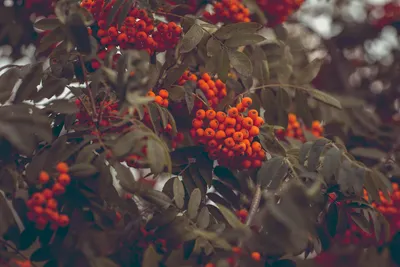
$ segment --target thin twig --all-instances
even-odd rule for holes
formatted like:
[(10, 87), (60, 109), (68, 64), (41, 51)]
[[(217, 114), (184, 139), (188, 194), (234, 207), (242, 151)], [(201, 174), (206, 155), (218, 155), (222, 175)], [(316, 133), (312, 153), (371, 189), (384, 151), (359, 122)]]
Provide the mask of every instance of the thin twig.
[(250, 207), (249, 214), (246, 221), (246, 225), (249, 226), (251, 223), (259, 207), (260, 202), (261, 198), (261, 185), (257, 184), (255, 193)]

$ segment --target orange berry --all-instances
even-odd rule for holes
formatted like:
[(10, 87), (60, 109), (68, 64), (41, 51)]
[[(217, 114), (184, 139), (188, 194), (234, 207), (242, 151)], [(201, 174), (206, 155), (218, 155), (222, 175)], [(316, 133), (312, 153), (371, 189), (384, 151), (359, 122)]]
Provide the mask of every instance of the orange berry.
[(203, 126), (203, 121), (199, 119), (194, 119), (193, 118), (192, 123), (193, 128), (197, 129)]
[(253, 137), (258, 135), (259, 133), (259, 128), (256, 126), (252, 126), (250, 130), (249, 131), (250, 136), (251, 136)]
[(261, 256), (260, 253), (256, 252), (255, 252), (251, 253), (251, 255), (252, 259), (256, 261), (260, 261), (261, 260)]
[(49, 180), (50, 178), (48, 173), (44, 171), (41, 171), (39, 175), (39, 182), (42, 184), (46, 184)]
[(34, 193), (31, 198), (32, 202), (33, 205), (37, 205), (38, 206), (43, 205), (46, 201), (46, 199), (42, 193)]
[(240, 211), (239, 209), (238, 215), (242, 218), (247, 218), (248, 214), (248, 211), (245, 209), (241, 209)]
[(167, 108), (169, 104), (169, 103), (168, 99), (163, 99), (161, 106)]
[(218, 144), (216, 140), (214, 139), (213, 139), (208, 142), (208, 146), (211, 148), (214, 148), (218, 146)]
[(225, 131), (221, 130), (220, 130), (216, 132), (215, 137), (217, 140), (221, 140), (225, 138), (226, 138), (226, 134)]
[(56, 170), (60, 173), (67, 173), (69, 169), (68, 165), (64, 162), (59, 162), (56, 166)]
[(150, 91), (147, 93), (147, 96), (154, 97), (156, 96), (154, 92)]
[(213, 120), (216, 116), (217, 113), (213, 110), (207, 110), (206, 112), (206, 116), (208, 120)]
[(248, 117), (252, 118), (253, 120), (253, 121), (258, 117), (258, 113), (257, 110), (253, 109), (251, 110), (249, 110), (248, 113)]
[(243, 107), (247, 108), (251, 106), (252, 104), (252, 99), (249, 97), (244, 97), (241, 102), (241, 103), (243, 106)]
[(249, 169), (251, 167), (252, 163), (250, 160), (243, 160), (241, 164), (244, 169)]
[(160, 105), (162, 105), (163, 101), (163, 98), (161, 96), (157, 95), (155, 98), (155, 102)]
[(47, 199), (51, 199), (53, 197), (53, 193), (49, 188), (48, 190), (47, 188), (42, 191), (43, 196)]
[(47, 208), (48, 208), (52, 210), (53, 210), (57, 209), (57, 205), (58, 205), (57, 201), (53, 198), (51, 200), (50, 198), (47, 202), (47, 206), (46, 204)]
[(236, 105), (236, 109), (237, 108), (239, 112), (244, 112), (245, 108), (243, 104), (241, 103), (240, 103)]
[(253, 120), (249, 117), (247, 117), (243, 119), (242, 122), (242, 126), (246, 129), (250, 130), (251, 129), (253, 125)]
[(229, 117), (227, 117), (224, 122), (224, 123), (226, 126), (227, 127), (235, 127), (236, 123), (236, 119)]
[(211, 79), (210, 75), (207, 73), (203, 73), (201, 77), (203, 81), (204, 80), (206, 82), (210, 81)]
[(209, 80), (207, 81), (206, 81), (209, 86), (211, 89), (216, 88), (215, 83), (213, 80)]
[(59, 175), (58, 180), (58, 181), (61, 185), (66, 186), (70, 184), (71, 180), (70, 176), (67, 174), (63, 173)]
[(55, 183), (52, 188), (53, 194), (57, 196), (57, 195), (61, 195), (65, 193), (65, 188), (62, 184), (58, 183)]
[(254, 152), (258, 152), (262, 150), (262, 147), (260, 143), (255, 141), (255, 143), (254, 141), (251, 145), (251, 147)]
[(216, 114), (216, 119), (221, 123), (223, 123), (227, 117), (226, 113), (221, 111), (218, 111)]
[(209, 124), (210, 128), (214, 129), (214, 130), (218, 129), (219, 125), (219, 124), (218, 120), (214, 119), (210, 121)]
[(209, 91), (208, 89), (206, 93), (207, 99), (213, 99), (215, 96), (215, 94), (213, 90), (209, 89)]
[(233, 128), (228, 128), (224, 130), (226, 131), (225, 132), (228, 137), (234, 136), (232, 135), (237, 131)]
[(69, 217), (66, 215), (60, 215), (58, 221), (59, 226), (61, 227), (65, 227), (69, 225)]
[(236, 118), (237, 117), (239, 113), (237, 108), (230, 108), (228, 111), (228, 116), (232, 118)]
[(263, 150), (262, 150), (258, 152), (258, 157), (262, 159), (265, 159), (266, 155), (265, 151)]
[(213, 263), (208, 263), (204, 266), (207, 267), (214, 267), (217, 266)]
[(199, 109), (196, 113), (196, 118), (202, 120), (205, 118), (206, 114), (205, 110), (201, 109)]
[(252, 147), (247, 147), (246, 152), (247, 155), (250, 156), (253, 154), (253, 150)]
[(198, 128), (195, 133), (197, 137), (203, 137), (204, 135), (204, 130), (202, 128)]
[(235, 127), (236, 131), (240, 131), (242, 129), (242, 125), (240, 124), (236, 124)]
[(262, 161), (258, 160), (253, 160), (252, 163), (252, 167), (255, 168), (260, 168), (262, 165)]
[(169, 94), (167, 90), (163, 89), (162, 88), (159, 92), (159, 96), (161, 96), (163, 98), (168, 98)]
[(33, 213), (34, 211), (35, 215), (39, 215), (39, 216), (43, 214), (44, 212), (44, 211), (43, 207), (39, 206), (36, 206), (33, 208)]
[(249, 138), (249, 131), (246, 129), (242, 129), (240, 130), (243, 134), (243, 138), (245, 139)]
[(262, 126), (264, 124), (264, 120), (260, 117), (257, 117), (254, 121), (254, 125), (258, 127)]
[(226, 128), (225, 124), (221, 123), (222, 124), (219, 124), (218, 130), (225, 130)]
[(213, 129), (209, 128), (207, 128), (204, 132), (204, 136), (208, 138), (213, 138), (215, 135), (215, 131)]
[(225, 139), (224, 142), (225, 146), (229, 148), (233, 147), (235, 144), (235, 140), (234, 142), (233, 138), (229, 137)]
[(288, 118), (289, 123), (293, 123), (297, 121), (297, 118), (295, 114), (291, 113), (289, 113)]
[(237, 142), (239, 142), (243, 141), (243, 133), (241, 132), (235, 132), (233, 135), (233, 139)]

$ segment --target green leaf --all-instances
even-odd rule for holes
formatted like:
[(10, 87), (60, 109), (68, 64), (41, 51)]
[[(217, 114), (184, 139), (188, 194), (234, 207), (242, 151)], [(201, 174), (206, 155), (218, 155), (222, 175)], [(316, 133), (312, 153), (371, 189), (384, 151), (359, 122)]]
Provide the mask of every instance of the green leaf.
[(331, 203), (326, 214), (326, 220), (325, 220), (327, 224), (327, 229), (331, 237), (333, 237), (336, 235), (338, 220), (338, 208), (335, 202), (334, 202), (332, 203)]
[(265, 162), (264, 162), (257, 174), (257, 183), (260, 184), (263, 189), (270, 189), (274, 190), (278, 188), (283, 180), (286, 176), (288, 171), (288, 165), (284, 157), (275, 157)]
[(317, 58), (312, 61), (306, 66), (298, 71), (294, 72), (293, 73), (298, 84), (306, 84), (310, 83), (315, 79), (319, 72), (322, 65), (325, 61), (325, 59), (323, 59)]
[(106, 22), (107, 28), (110, 27), (116, 16), (118, 11), (119, 11), (124, 1), (125, 0), (116, 0), (113, 4), (111, 9), (107, 14), (107, 18)]
[(385, 158), (387, 155), (388, 154), (384, 152), (375, 148), (370, 148), (358, 147), (351, 150), (350, 151), (351, 154), (357, 157), (362, 157), (370, 159), (380, 160)]
[(49, 33), (47, 33), (40, 39), (40, 43), (38, 47), (37, 48), (36, 53), (40, 53), (46, 51), (52, 45), (59, 42), (64, 41), (65, 37), (65, 33), (62, 27), (58, 27)]
[(203, 37), (205, 32), (204, 31), (201, 26), (197, 25), (198, 24), (193, 24), (193, 25), (189, 30), (187, 33), (185, 33), (179, 44), (179, 49), (180, 53), (187, 53), (191, 51), (199, 44)]
[(169, 95), (169, 99), (171, 99), (173, 101), (181, 101), (185, 96), (185, 91), (184, 87), (180, 86), (173, 86), (168, 89)]
[(223, 197), (236, 209), (240, 209), (240, 200), (239, 196), (234, 193), (234, 191), (223, 183), (218, 180), (213, 180), (213, 185), (216, 191), (217, 192)]
[(197, 218), (197, 223), (196, 221), (197, 226), (201, 229), (205, 229), (209, 226), (210, 220), (210, 214), (207, 207), (205, 205), (201, 210)]
[(173, 190), (174, 200), (177, 207), (181, 209), (183, 208), (185, 203), (184, 199), (185, 195), (185, 190), (183, 184), (177, 176), (176, 178), (174, 178), (173, 186)]
[(57, 19), (59, 18), (45, 18), (37, 20), (34, 24), (34, 27), (37, 29), (45, 31), (52, 30), (53, 30), (58, 27), (61, 26), (61, 22)]
[(13, 89), (20, 77), (20, 72), (18, 68), (10, 68), (4, 73), (0, 76), (0, 103), (3, 103), (7, 101), (10, 97)]
[(235, 70), (240, 74), (246, 77), (248, 77), (252, 75), (253, 71), (253, 67), (251, 61), (246, 54), (243, 53), (238, 51), (228, 51), (228, 55), (230, 62), (230, 63)]
[(187, 210), (189, 218), (192, 219), (196, 218), (201, 201), (201, 193), (200, 189), (197, 188), (193, 190), (190, 196), (189, 202), (188, 205), (188, 210)]
[(147, 143), (147, 157), (149, 161), (151, 170), (153, 174), (158, 174), (163, 172), (165, 168), (166, 167), (170, 168), (170, 164), (167, 164), (170, 162), (169, 153), (166, 152), (164, 147), (160, 142), (153, 139), (149, 139)]
[(304, 165), (306, 160), (307, 160), (310, 150), (313, 144), (314, 143), (310, 141), (303, 144), (300, 149), (299, 156), (299, 163), (303, 165)]
[(10, 208), (10, 207), (7, 203), (7, 201), (2, 192), (0, 190), (0, 217), (2, 218), (0, 221), (0, 236), (3, 236), (13, 224), (16, 224), (13, 213)]
[(370, 228), (370, 224), (368, 220), (367, 220), (365, 216), (359, 213), (353, 212), (355, 213), (351, 213), (351, 218), (357, 225), (358, 226), (365, 232), (369, 234), (371, 233)]
[(37, 93), (37, 87), (40, 83), (42, 78), (43, 72), (43, 64), (41, 63), (35, 63), (30, 69), (23, 79), (14, 98), (14, 103), (19, 103), (25, 100), (27, 100), (36, 93)]
[(321, 173), (324, 177), (326, 182), (328, 182), (332, 181), (332, 176), (334, 176), (337, 172), (340, 167), (341, 163), (342, 154), (341, 151), (334, 147), (332, 147), (325, 153), (322, 168)]
[(207, 55), (210, 57), (213, 57), (219, 54), (222, 50), (223, 49), (221, 41), (212, 36), (208, 39), (206, 46), (207, 51)]
[(95, 175), (98, 171), (96, 167), (90, 164), (82, 163), (78, 163), (71, 166), (69, 172), (72, 176), (79, 177), (89, 177)]
[(231, 48), (236, 48), (242, 46), (252, 45), (256, 44), (265, 40), (266, 39), (262, 36), (257, 34), (246, 33), (242, 33), (244, 34), (238, 34), (233, 36), (229, 39), (225, 41), (225, 45)]
[(324, 138), (320, 138), (313, 143), (310, 149), (308, 158), (307, 167), (309, 171), (315, 171), (317, 168), (320, 162), (320, 157), (325, 148), (326, 145), (330, 143), (330, 141), (329, 140)]
[(229, 55), (227, 51), (228, 50), (222, 50), (221, 53), (216, 56), (217, 63), (216, 68), (217, 66), (217, 70), (218, 78), (221, 79), (225, 83), (228, 78), (228, 76), (230, 68), (230, 64), (231, 64)]
[(336, 108), (338, 109), (342, 109), (342, 107), (340, 103), (337, 99), (326, 93), (322, 91), (312, 88), (307, 88), (306, 90), (309, 95), (315, 99), (326, 104)]
[(142, 267), (152, 267), (159, 266), (159, 262), (161, 261), (162, 257), (162, 255), (158, 254), (155, 249), (153, 245), (150, 245), (146, 250), (144, 253), (143, 258)]
[(225, 207), (221, 205), (218, 205), (218, 207), (220, 211), (228, 223), (235, 229), (241, 229), (245, 228), (245, 226), (232, 211)]
[(221, 40), (226, 40), (231, 38), (236, 35), (244, 33), (251, 34), (251, 33), (255, 33), (263, 27), (261, 24), (253, 22), (241, 22), (239, 23), (229, 24), (225, 25), (216, 31), (214, 34), (215, 37)]
[(195, 234), (198, 236), (200, 236), (207, 240), (212, 241), (214, 245), (218, 247), (226, 250), (229, 251), (233, 248), (232, 247), (225, 239), (218, 236), (215, 232), (211, 232), (198, 229), (193, 229), (194, 234)]
[(48, 110), (63, 114), (73, 114), (77, 113), (78, 109), (75, 103), (70, 101), (66, 99), (56, 99), (58, 100), (54, 100), (47, 105), (46, 108)]

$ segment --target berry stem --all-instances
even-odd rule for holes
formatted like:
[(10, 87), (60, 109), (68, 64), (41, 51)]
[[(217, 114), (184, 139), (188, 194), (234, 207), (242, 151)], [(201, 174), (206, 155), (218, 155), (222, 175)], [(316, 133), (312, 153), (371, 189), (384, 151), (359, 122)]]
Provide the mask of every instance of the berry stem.
[(79, 55), (79, 59), (81, 64), (82, 72), (83, 72), (85, 84), (89, 94), (90, 100), (92, 106), (93, 112), (92, 118), (94, 123), (97, 123), (98, 119), (95, 103), (94, 97), (91, 89), (88, 84), (87, 79), (86, 68), (85, 68), (82, 55)]

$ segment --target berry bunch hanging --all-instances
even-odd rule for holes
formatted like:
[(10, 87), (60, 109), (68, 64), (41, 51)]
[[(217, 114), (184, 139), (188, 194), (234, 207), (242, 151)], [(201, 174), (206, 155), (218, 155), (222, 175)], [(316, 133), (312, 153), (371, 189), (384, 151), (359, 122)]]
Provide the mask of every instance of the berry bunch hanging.
[[(203, 73), (198, 76), (195, 74), (187, 70), (182, 76), (178, 79), (177, 84), (182, 86), (189, 80), (196, 82), (197, 86), (204, 94), (208, 102), (207, 104), (212, 108), (216, 108), (222, 99), (226, 97), (227, 93), (227, 89), (226, 84), (221, 81), (220, 79), (216, 79), (212, 77), (207, 73)], [(205, 108), (203, 101), (196, 97), (194, 105), (197, 109)]]
[(280, 24), (286, 21), (289, 16), (299, 9), (302, 4), (303, 4), (304, 0), (284, 0), (286, 1), (278, 0), (258, 0), (256, 1), (260, 8), (265, 14), (268, 20), (268, 26), (272, 27), (276, 25)]
[[(105, 57), (106, 52), (118, 46), (122, 49), (130, 49), (145, 50), (150, 54), (157, 52), (163, 52), (169, 49), (172, 49), (177, 45), (183, 29), (174, 22), (165, 23), (163, 22), (156, 23), (152, 16), (146, 10), (137, 8), (133, 6), (129, 10), (128, 15), (120, 25), (114, 20), (109, 27), (107, 24), (107, 18), (110, 14), (111, 8), (115, 4), (115, 0), (113, 0), (107, 3), (103, 0), (83, 0), (81, 6), (87, 9), (92, 14), (97, 22), (88, 31), (100, 42), (99, 53), (99, 58)], [(93, 69), (100, 67), (97, 61), (93, 61)], [(117, 11), (121, 12), (122, 10)]]
[(219, 22), (226, 23), (250, 22), (250, 11), (238, 0), (222, 0), (224, 1), (213, 2), (213, 13), (207, 12), (209, 11), (204, 12), (203, 16), (211, 22), (215, 24)]
[(248, 110), (246, 116), (244, 113), (252, 103), (251, 98), (245, 97), (237, 106), (229, 109), (227, 113), (210, 109), (206, 111), (202, 109), (197, 110), (196, 117), (192, 122), (191, 136), (195, 139), (196, 142), (205, 146), (210, 158), (217, 160), (220, 165), (230, 167), (235, 169), (242, 168), (244, 169), (260, 167), (266, 155), (260, 143), (252, 140), (259, 134), (259, 128), (264, 122), (262, 118), (258, 116), (258, 112), (254, 109)]
[[(280, 129), (275, 132), (276, 136), (280, 139), (282, 140), (286, 137), (288, 137), (300, 140), (300, 141), (304, 142), (306, 141), (303, 130), (302, 126), (298, 120), (296, 115), (292, 113), (291, 112), (288, 116), (288, 125), (286, 129), (284, 130)], [(323, 128), (320, 122), (318, 121), (312, 121), (312, 126), (310, 130), (312, 134), (316, 137), (321, 137), (323, 134)]]
[(68, 173), (69, 166), (63, 162), (59, 162), (56, 167), (58, 174), (56, 181), (51, 181), (50, 176), (46, 171), (42, 171), (39, 176), (39, 182), (44, 188), (40, 191), (33, 194), (27, 202), (28, 209), (29, 209), (27, 216), (29, 220), (35, 223), (37, 229), (44, 230), (49, 223), (51, 229), (55, 230), (59, 227), (66, 227), (69, 223), (69, 217), (66, 215), (60, 214), (58, 210), (59, 206), (56, 197), (64, 194), (68, 185), (71, 183), (71, 179)]

